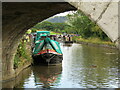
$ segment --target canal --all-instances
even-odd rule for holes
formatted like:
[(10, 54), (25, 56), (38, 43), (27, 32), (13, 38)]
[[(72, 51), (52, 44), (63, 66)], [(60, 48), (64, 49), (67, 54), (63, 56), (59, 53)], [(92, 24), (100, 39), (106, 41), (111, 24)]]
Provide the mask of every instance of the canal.
[(78, 44), (75, 43), (70, 45), (62, 44), (61, 43), (61, 47), (63, 52), (63, 61), (61, 65), (53, 66), (42, 66), (44, 65), (38, 66), (32, 66), (22, 71), (18, 77), (15, 78), (17, 79), (7, 82), (3, 83), (3, 87), (18, 88), (118, 88), (119, 79), (118, 76), (118, 51), (114, 49), (100, 47), (96, 47)]

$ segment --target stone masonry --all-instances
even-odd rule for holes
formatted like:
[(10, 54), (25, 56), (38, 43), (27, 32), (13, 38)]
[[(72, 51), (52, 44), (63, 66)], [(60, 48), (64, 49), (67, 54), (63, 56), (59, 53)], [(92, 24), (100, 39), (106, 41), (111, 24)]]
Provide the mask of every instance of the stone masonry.
[(2, 72), (3, 80), (6, 80), (11, 78), (15, 76), (15, 71), (13, 68), (13, 62), (14, 56), (16, 52), (18, 44), (20, 39), (26, 31), (27, 30), (39, 22), (40, 22), (56, 14), (63, 12), (72, 10), (76, 10), (78, 9), (85, 13), (90, 19), (98, 24), (101, 28), (108, 36), (112, 41), (116, 43), (116, 45), (120, 47), (119, 45), (120, 41), (119, 43), (120, 36), (118, 34), (118, 17), (119, 19), (118, 10), (118, 5), (119, 7), (117, 0), (115, 3), (114, 0), (106, 0), (106, 2), (102, 2), (104, 1), (102, 0), (98, 2), (91, 2), (95, 0), (65, 0), (68, 2), (31, 2), (33, 3), (27, 2), (21, 2), (17, 3), (13, 2), (14, 3), (7, 2), (3, 3), (2, 6), (3, 15), (2, 18), (3, 19), (2, 26), (3, 24), (2, 33)]

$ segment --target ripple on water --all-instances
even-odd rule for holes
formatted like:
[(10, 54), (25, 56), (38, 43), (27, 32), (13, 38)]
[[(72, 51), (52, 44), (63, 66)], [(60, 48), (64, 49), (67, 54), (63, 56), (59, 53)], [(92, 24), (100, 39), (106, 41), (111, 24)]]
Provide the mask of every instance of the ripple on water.
[(106, 48), (87, 46), (78, 44), (74, 44), (70, 47), (65, 46), (62, 46), (63, 55), (63, 59), (62, 66), (60, 67), (56, 66), (54, 67), (48, 66), (50, 67), (40, 66), (37, 67), (33, 66), (35, 68), (31, 70), (31, 74), (29, 75), (22, 81), (20, 83), (17, 87), (32, 88), (117, 88), (118, 86), (119, 81), (118, 76), (118, 58), (117, 51), (112, 49)]

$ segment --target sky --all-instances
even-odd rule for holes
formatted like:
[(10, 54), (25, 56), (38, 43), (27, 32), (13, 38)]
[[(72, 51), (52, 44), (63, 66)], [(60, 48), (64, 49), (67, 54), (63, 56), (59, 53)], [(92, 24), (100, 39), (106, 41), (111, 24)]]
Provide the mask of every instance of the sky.
[(65, 16), (69, 14), (71, 14), (75, 11), (69, 11), (62, 13), (54, 15), (57, 16)]
[(60, 13), (48, 18), (48, 19), (45, 20), (47, 20), (50, 18), (54, 18), (56, 16), (65, 16), (69, 14), (71, 14), (77, 11), (68, 11), (66, 12)]

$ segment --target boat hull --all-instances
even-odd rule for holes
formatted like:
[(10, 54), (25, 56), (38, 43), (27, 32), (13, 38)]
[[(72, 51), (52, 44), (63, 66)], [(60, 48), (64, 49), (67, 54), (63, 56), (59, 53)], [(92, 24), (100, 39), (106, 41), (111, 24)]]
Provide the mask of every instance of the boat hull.
[(59, 55), (50, 53), (45, 53), (43, 54), (35, 55), (33, 56), (34, 64), (40, 64), (53, 65), (61, 64), (63, 59), (63, 55)]

